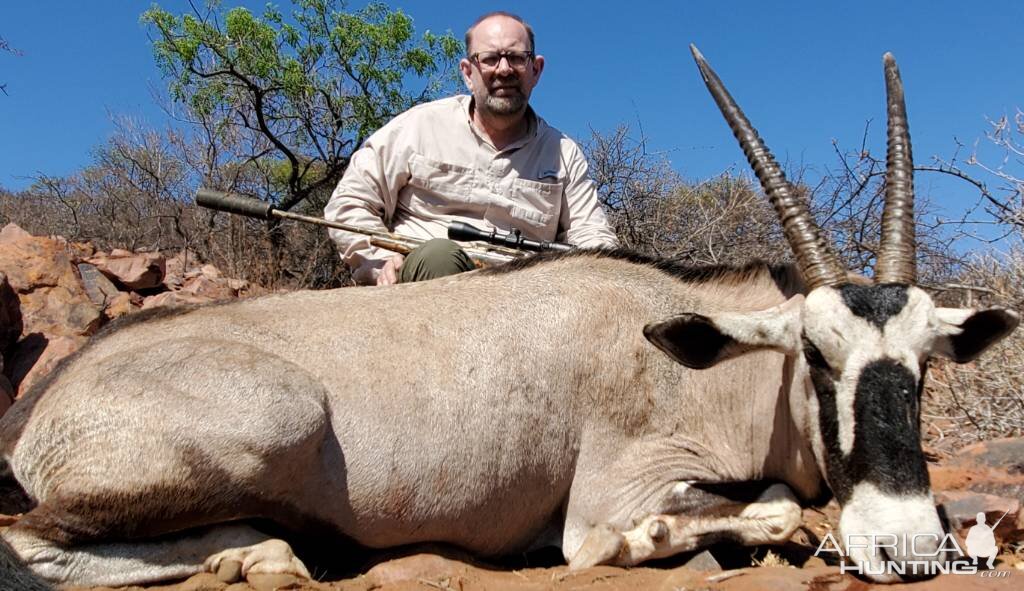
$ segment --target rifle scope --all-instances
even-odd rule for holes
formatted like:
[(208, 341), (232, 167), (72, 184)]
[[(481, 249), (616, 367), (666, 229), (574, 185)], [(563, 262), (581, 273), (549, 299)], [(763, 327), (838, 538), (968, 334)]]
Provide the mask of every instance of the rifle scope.
[(448, 224), (448, 238), (452, 240), (467, 241), (482, 241), (519, 250), (536, 252), (551, 251), (565, 252), (575, 249), (573, 245), (559, 242), (534, 240), (523, 237), (520, 231), (502, 232), (496, 229), (486, 231), (462, 222), (455, 221)]

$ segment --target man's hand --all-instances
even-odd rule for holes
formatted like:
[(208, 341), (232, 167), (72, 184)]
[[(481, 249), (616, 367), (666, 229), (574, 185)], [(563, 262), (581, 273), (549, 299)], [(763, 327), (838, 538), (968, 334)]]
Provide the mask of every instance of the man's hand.
[(390, 285), (398, 283), (398, 273), (404, 262), (404, 256), (400, 254), (395, 254), (387, 259), (378, 276), (377, 281), (377, 285)]

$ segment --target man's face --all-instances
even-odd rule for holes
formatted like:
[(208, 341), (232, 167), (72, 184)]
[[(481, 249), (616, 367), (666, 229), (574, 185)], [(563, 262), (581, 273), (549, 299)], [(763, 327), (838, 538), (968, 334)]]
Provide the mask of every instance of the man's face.
[(522, 64), (515, 64), (516, 59), (514, 55), (499, 58), (495, 64), (484, 63), (494, 59), (493, 53), (522, 53), (532, 52), (527, 31), (518, 21), (504, 16), (495, 16), (482, 22), (473, 29), (468, 50), (470, 58), (461, 59), (460, 68), (467, 86), (473, 95), (476, 108), (493, 116), (506, 117), (521, 114), (525, 109), (532, 90), (539, 79), (544, 63), (543, 56), (530, 57)]

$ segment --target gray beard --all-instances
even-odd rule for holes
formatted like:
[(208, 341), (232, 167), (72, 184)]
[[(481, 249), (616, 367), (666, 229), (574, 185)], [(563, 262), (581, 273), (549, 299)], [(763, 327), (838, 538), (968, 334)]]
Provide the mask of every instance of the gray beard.
[(516, 114), (524, 110), (527, 102), (525, 96), (518, 94), (514, 96), (500, 97), (490, 95), (486, 97), (483, 106), (489, 113), (500, 116), (506, 116)]

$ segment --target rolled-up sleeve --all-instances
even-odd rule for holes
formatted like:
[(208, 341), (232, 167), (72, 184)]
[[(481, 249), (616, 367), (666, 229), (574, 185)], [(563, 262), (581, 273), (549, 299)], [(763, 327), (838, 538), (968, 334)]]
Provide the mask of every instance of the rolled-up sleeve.
[(610, 226), (599, 201), (595, 181), (590, 177), (588, 164), (583, 153), (575, 143), (567, 139), (568, 149), (563, 148), (567, 177), (563, 196), (564, 202), (561, 213), (559, 240), (570, 243), (582, 248), (613, 248), (619, 245), (617, 238)]
[[(373, 135), (353, 155), (341, 180), (335, 189), (324, 211), (325, 219), (373, 230), (386, 232), (390, 231), (386, 223), (394, 214), (399, 191), (408, 179), (408, 168), (405, 164), (406, 160), (397, 155), (402, 151), (397, 137), (400, 127), (395, 121)], [(368, 284), (375, 283), (381, 268), (393, 252), (372, 246), (367, 236), (330, 228), (329, 235), (338, 246), (341, 257), (353, 270), (353, 278), (357, 283)]]

